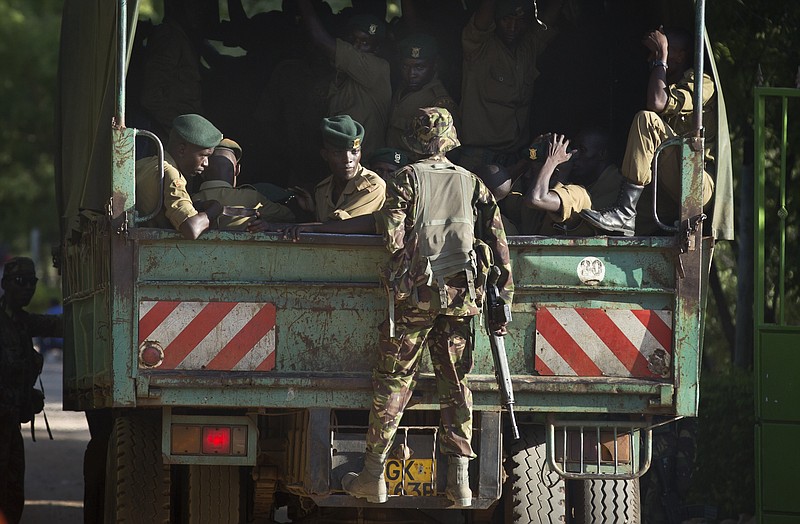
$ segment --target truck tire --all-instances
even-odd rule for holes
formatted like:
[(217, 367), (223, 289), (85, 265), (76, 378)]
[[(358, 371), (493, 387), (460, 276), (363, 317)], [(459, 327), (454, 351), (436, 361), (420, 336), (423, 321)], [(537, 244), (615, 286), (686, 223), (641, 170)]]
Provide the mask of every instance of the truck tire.
[(170, 524), (170, 468), (162, 462), (160, 421), (157, 417), (137, 416), (122, 416), (115, 419), (109, 442), (106, 473), (105, 504), (105, 523), (145, 524), (161, 523)]
[(564, 480), (547, 466), (544, 428), (537, 426), (520, 426), (520, 440), (512, 447), (513, 454), (509, 457), (507, 469), (509, 476), (505, 484), (503, 496), (504, 504), (505, 524), (553, 524), (566, 522), (566, 485)]
[(184, 523), (189, 524), (238, 524), (240, 520), (240, 469), (236, 466), (209, 466), (189, 465), (187, 473), (187, 514)]
[(637, 478), (631, 480), (595, 480), (575, 481), (570, 484), (570, 493), (574, 501), (575, 519), (576, 524), (599, 524), (612, 522), (622, 524), (641, 524), (639, 481)]

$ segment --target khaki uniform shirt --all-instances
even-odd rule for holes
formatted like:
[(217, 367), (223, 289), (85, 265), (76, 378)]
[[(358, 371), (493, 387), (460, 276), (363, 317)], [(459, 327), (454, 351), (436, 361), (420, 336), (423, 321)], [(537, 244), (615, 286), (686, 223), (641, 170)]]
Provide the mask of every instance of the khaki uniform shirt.
[(441, 107), (447, 109), (453, 116), (456, 130), (460, 132), (460, 123), (458, 119), (458, 107), (444, 86), (438, 78), (435, 78), (415, 92), (403, 92), (399, 90), (393, 95), (388, 127), (386, 134), (386, 146), (407, 151), (408, 147), (403, 140), (403, 135), (408, 131), (411, 121), (418, 113), (419, 108), (426, 107)]
[(459, 135), (463, 145), (485, 147), (498, 151), (516, 151), (529, 143), (529, 123), (534, 81), (538, 73), (536, 67), (536, 57), (542, 47), (539, 33), (532, 29), (519, 42), (513, 52), (496, 36), (494, 23), (484, 32), (475, 27), (474, 15), (464, 29), (462, 35), (463, 61), (461, 110), (462, 124)]
[[(194, 202), (217, 200), (224, 206), (258, 209), (260, 217), (265, 221), (274, 222), (295, 222), (296, 218), (293, 212), (285, 206), (273, 202), (253, 188), (244, 186), (235, 188), (227, 182), (220, 180), (211, 180), (201, 184), (200, 189), (192, 198)], [(234, 217), (219, 215), (214, 226), (219, 229), (228, 230), (244, 230), (251, 217)]]
[(364, 126), (365, 135), (361, 146), (365, 156), (383, 146), (392, 94), (390, 78), (390, 67), (387, 61), (374, 55), (357, 51), (351, 44), (337, 38), (336, 43), (335, 61), (336, 75), (330, 86), (329, 93), (329, 116), (347, 114)]
[(317, 220), (321, 222), (336, 220), (341, 220), (372, 213), (380, 209), (384, 205), (386, 183), (379, 175), (359, 165), (355, 177), (349, 181), (336, 202), (333, 201), (333, 176), (329, 176), (317, 185), (315, 189), (315, 200)]
[[(667, 87), (667, 93), (668, 97), (666, 106), (659, 114), (677, 135), (683, 135), (692, 131), (693, 127), (692, 119), (695, 78), (694, 69), (688, 69), (680, 81)], [(717, 121), (717, 112), (714, 83), (709, 75), (703, 74), (703, 121), (707, 123), (713, 123)], [(716, 125), (705, 125), (705, 161), (714, 161), (714, 150), (716, 142)]]
[[(165, 153), (164, 162), (163, 203), (161, 208), (153, 218), (142, 225), (142, 227), (173, 228), (177, 230), (182, 223), (187, 219), (198, 214), (186, 189), (186, 180), (176, 166), (176, 162), (169, 154)], [(136, 185), (136, 208), (140, 216), (144, 216), (152, 212), (158, 204), (160, 191), (159, 180), (158, 157), (153, 156), (141, 159), (135, 163)]]

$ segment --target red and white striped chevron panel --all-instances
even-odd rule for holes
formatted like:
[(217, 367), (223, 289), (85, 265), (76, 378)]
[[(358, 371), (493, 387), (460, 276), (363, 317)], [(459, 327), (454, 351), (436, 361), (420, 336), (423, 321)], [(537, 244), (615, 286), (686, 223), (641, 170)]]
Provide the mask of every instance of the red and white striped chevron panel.
[(140, 344), (146, 340), (156, 342), (164, 349), (164, 358), (158, 369), (249, 371), (267, 371), (275, 368), (275, 332), (276, 310), (274, 304), (249, 302), (205, 302), (141, 301), (139, 309), (138, 339)]
[(672, 312), (661, 310), (642, 310), (575, 308), (539, 308), (536, 315), (535, 370), (541, 375), (557, 375), (561, 376), (666, 378), (672, 375)]

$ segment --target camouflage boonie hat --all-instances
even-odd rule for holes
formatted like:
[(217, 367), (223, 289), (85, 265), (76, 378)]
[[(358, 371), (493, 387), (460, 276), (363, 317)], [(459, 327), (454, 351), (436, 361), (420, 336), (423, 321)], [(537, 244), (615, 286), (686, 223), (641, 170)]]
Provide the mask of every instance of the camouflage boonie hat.
[(437, 107), (420, 108), (420, 114), (413, 119), (409, 129), (403, 137), (404, 142), (410, 150), (418, 154), (426, 156), (445, 153), (460, 146), (452, 116), (448, 109)]

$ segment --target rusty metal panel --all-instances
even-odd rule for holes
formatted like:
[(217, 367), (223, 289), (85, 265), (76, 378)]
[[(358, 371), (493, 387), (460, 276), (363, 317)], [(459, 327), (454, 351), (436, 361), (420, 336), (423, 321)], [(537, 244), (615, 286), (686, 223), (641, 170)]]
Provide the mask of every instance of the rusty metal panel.
[[(172, 405), (192, 402), (203, 389), (212, 388), (215, 404), (241, 405), (344, 406), (369, 406), (369, 381), (378, 343), (378, 327), (387, 317), (387, 298), (378, 281), (378, 269), (387, 256), (378, 236), (310, 235), (296, 244), (278, 240), (276, 236), (207, 232), (200, 240), (184, 241), (171, 232), (138, 229), (132, 237), (136, 250), (135, 303), (168, 302), (273, 304), (275, 308), (275, 361), (267, 379), (248, 377), (248, 384), (262, 384), (270, 391), (241, 395), (227, 386), (218, 392), (213, 387), (219, 377), (161, 376), (162, 370), (138, 368), (138, 355), (132, 358), (140, 403)], [(529, 237), (510, 241), (517, 288), (513, 307), (514, 321), (506, 338), (510, 369), (515, 381), (540, 375), (535, 368), (537, 311), (554, 307), (668, 312), (675, 302), (673, 238), (624, 239), (607, 238), (559, 239)], [(544, 406), (558, 406), (562, 409), (604, 412), (613, 404), (626, 413), (654, 407), (661, 410), (670, 403), (674, 385), (669, 376), (648, 376), (647, 380), (659, 379), (663, 383), (642, 396), (634, 383), (593, 383), (583, 391), (586, 396), (572, 406), (555, 398), (542, 402), (542, 398), (574, 392), (572, 382), (549, 382), (547, 386), (529, 395), (522, 384), (522, 397), (538, 404), (518, 406), (523, 410), (545, 411)], [(473, 378), (494, 376), (489, 345), (477, 318)], [(438, 402), (422, 384), (411, 409), (435, 408)], [(478, 391), (479, 409), (494, 409), (497, 400)], [(311, 391), (291, 381), (298, 373), (308, 377)], [(421, 374), (433, 373), (427, 353), (419, 364)], [(131, 333), (130, 348), (137, 348), (142, 336)], [(353, 389), (341, 382), (355, 379), (365, 384)], [(630, 398), (608, 401), (619, 393)], [(332, 380), (328, 383), (318, 380), (322, 373)], [(237, 382), (228, 376), (223, 382), (229, 386)]]

